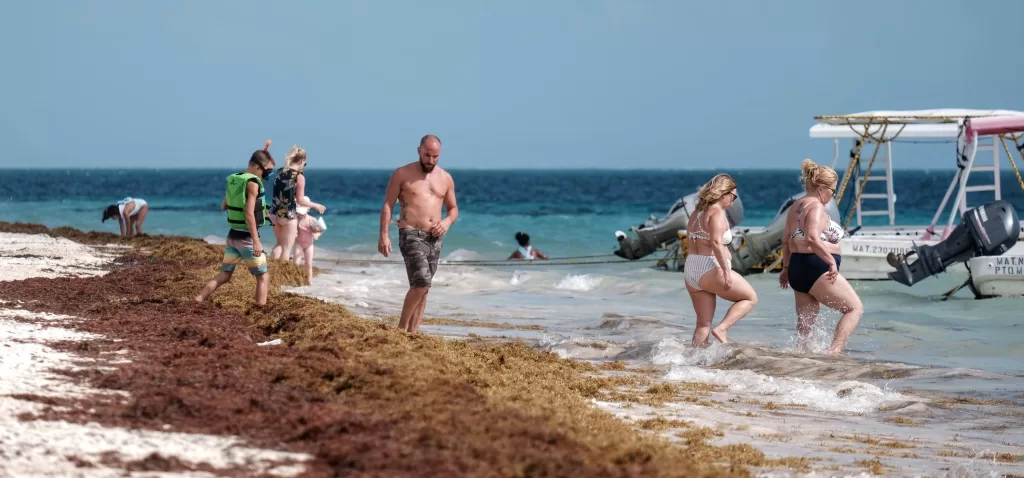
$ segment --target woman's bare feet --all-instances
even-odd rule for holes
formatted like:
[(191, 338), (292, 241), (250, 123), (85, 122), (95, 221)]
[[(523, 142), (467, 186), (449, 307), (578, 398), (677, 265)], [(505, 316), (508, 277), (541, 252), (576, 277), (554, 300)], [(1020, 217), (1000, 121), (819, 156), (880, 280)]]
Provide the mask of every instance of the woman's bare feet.
[(710, 334), (706, 334), (708, 335), (703, 335), (702, 340), (698, 342), (698, 337), (695, 335), (691, 341), (691, 344), (693, 347), (704, 348), (708, 347), (710, 344)]
[(724, 344), (728, 343), (726, 338), (727, 334), (727, 330), (716, 327), (716, 328), (712, 329), (711, 334), (713, 336), (722, 343)]
[(801, 352), (809, 353), (813, 352), (813, 344), (809, 337), (805, 335), (800, 335), (798, 334), (796, 342), (796, 349)]
[(827, 350), (826, 353), (830, 355), (837, 356), (844, 355), (844, 351), (846, 344), (846, 340), (837, 338), (833, 340), (833, 342)]

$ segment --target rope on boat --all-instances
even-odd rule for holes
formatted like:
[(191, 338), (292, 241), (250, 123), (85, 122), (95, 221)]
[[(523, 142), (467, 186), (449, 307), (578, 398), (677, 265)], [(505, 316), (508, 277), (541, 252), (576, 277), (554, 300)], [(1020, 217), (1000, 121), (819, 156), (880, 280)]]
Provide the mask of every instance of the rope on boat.
[[(882, 142), (876, 142), (874, 152), (868, 166), (867, 170), (862, 179), (860, 179), (860, 186), (857, 191), (853, 204), (859, 204), (865, 187), (878, 154), (884, 143), (884, 139), (889, 125), (887, 121), (883, 126), (881, 134)], [(850, 221), (852, 220), (854, 210), (851, 208), (843, 225), (843, 230), (848, 229)]]
[[(870, 161), (866, 172), (860, 180), (860, 185), (848, 211), (846, 219), (842, 227), (847, 230), (854, 214), (854, 204), (859, 204), (879, 151), (884, 144), (896, 140), (900, 135), (907, 125), (903, 124), (892, 138), (885, 138), (890, 122), (885, 118), (881, 124), (882, 129), (877, 137), (869, 132), (873, 121), (869, 119), (861, 135), (861, 140), (847, 170), (844, 175), (842, 185), (837, 193), (836, 204), (838, 208), (852, 174), (853, 168), (858, 167), (864, 143), (869, 139), (875, 143), (875, 150)], [(857, 133), (853, 123), (847, 119), (847, 124), (853, 132)]]
[[(869, 119), (864, 132), (860, 134), (861, 138), (856, 147), (856, 151), (853, 158), (852, 158), (846, 171), (845, 172), (843, 180), (837, 195), (836, 202), (837, 207), (838, 207), (842, 199), (849, 180), (852, 174), (853, 167), (859, 162), (860, 155), (864, 145), (867, 133), (870, 128), (872, 120)], [(848, 121), (848, 125), (852, 131), (857, 132)]]
[[(952, 123), (963, 118), (958, 115), (940, 115), (923, 117), (918, 115), (885, 115), (884, 119), (915, 120), (925, 119), (928, 120), (947, 120), (940, 123)], [(860, 115), (853, 114), (849, 115), (818, 115), (813, 118), (817, 120), (845, 120), (848, 124), (852, 124), (850, 120), (855, 119), (866, 119), (870, 122), (871, 119), (879, 118), (879, 116), (869, 115)]]
[(784, 256), (780, 254), (778, 258), (768, 267), (763, 269), (762, 272), (766, 274), (773, 270), (780, 265), (784, 258)]
[[(843, 230), (848, 229), (850, 221), (851, 221), (854, 213), (854, 208), (860, 209), (861, 198), (871, 172), (873, 165), (877, 158), (878, 153), (884, 144), (883, 142), (875, 142), (875, 149), (863, 178), (857, 177), (860, 181), (860, 185), (854, 198), (851, 203), (851, 207), (847, 214), (847, 218), (843, 225)], [(888, 122), (883, 127), (881, 137), (884, 138), (888, 127)]]
[(957, 142), (954, 140), (898, 140), (894, 139), (894, 140), (889, 141), (893, 143), (908, 144), (952, 144)]
[[(1000, 135), (1000, 139), (1003, 147), (1007, 155), (1009, 161), (1013, 168), (1017, 178), (1022, 190), (1024, 190), (1024, 180), (1021, 175), (1016, 165), (1016, 162), (1005, 141), (1005, 136)], [(1014, 141), (1016, 146), (1022, 157), (1022, 161), (1024, 161), (1024, 149), (1021, 149), (1021, 145), (1017, 143), (1016, 138)]]

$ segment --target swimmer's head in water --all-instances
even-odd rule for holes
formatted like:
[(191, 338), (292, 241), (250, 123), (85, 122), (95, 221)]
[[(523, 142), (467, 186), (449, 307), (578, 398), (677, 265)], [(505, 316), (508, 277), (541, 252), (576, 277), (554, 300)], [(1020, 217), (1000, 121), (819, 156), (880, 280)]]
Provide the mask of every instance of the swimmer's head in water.
[(103, 212), (102, 223), (109, 219), (116, 218), (119, 214), (119, 207), (115, 204), (106, 207)]
[(434, 168), (438, 161), (441, 149), (441, 143), (437, 136), (428, 134), (421, 138), (420, 145), (417, 149), (421, 168), (424, 173), (430, 173)]
[(273, 170), (275, 163), (273, 158), (269, 152), (261, 149), (254, 152), (251, 156), (249, 163), (250, 166), (258, 166), (261, 170), (261, 177), (264, 181), (269, 177)]
[(526, 233), (521, 232), (517, 232), (515, 236), (516, 240), (521, 247), (526, 247), (530, 245), (530, 236)]

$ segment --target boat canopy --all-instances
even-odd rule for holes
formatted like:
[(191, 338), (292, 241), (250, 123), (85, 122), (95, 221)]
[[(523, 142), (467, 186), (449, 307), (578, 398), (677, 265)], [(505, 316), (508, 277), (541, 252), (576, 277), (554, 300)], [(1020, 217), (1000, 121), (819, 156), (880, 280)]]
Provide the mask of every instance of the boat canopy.
[(1024, 116), (997, 116), (995, 117), (982, 117), (969, 119), (966, 123), (967, 141), (971, 142), (975, 134), (980, 136), (1010, 134), (1024, 132)]
[[(816, 123), (810, 129), (810, 138), (840, 138), (859, 139), (864, 137), (865, 130), (874, 138), (890, 140), (898, 136), (904, 138), (956, 138), (960, 131), (960, 127), (965, 118), (994, 119), (1014, 118), (1024, 121), (1024, 112), (1008, 110), (952, 109), (913, 110), (888, 110), (872, 111), (843, 115), (827, 115), (815, 117)], [(884, 139), (880, 136), (885, 131)]]

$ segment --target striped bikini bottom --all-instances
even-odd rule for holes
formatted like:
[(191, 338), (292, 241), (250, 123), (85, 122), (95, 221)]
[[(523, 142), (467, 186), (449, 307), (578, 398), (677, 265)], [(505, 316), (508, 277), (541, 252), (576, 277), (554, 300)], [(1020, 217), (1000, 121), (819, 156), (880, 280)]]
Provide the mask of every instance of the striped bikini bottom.
[(694, 289), (700, 291), (699, 282), (702, 276), (706, 273), (716, 268), (720, 267), (716, 257), (712, 255), (708, 255), (688, 254), (684, 266), (684, 277), (685, 283)]

